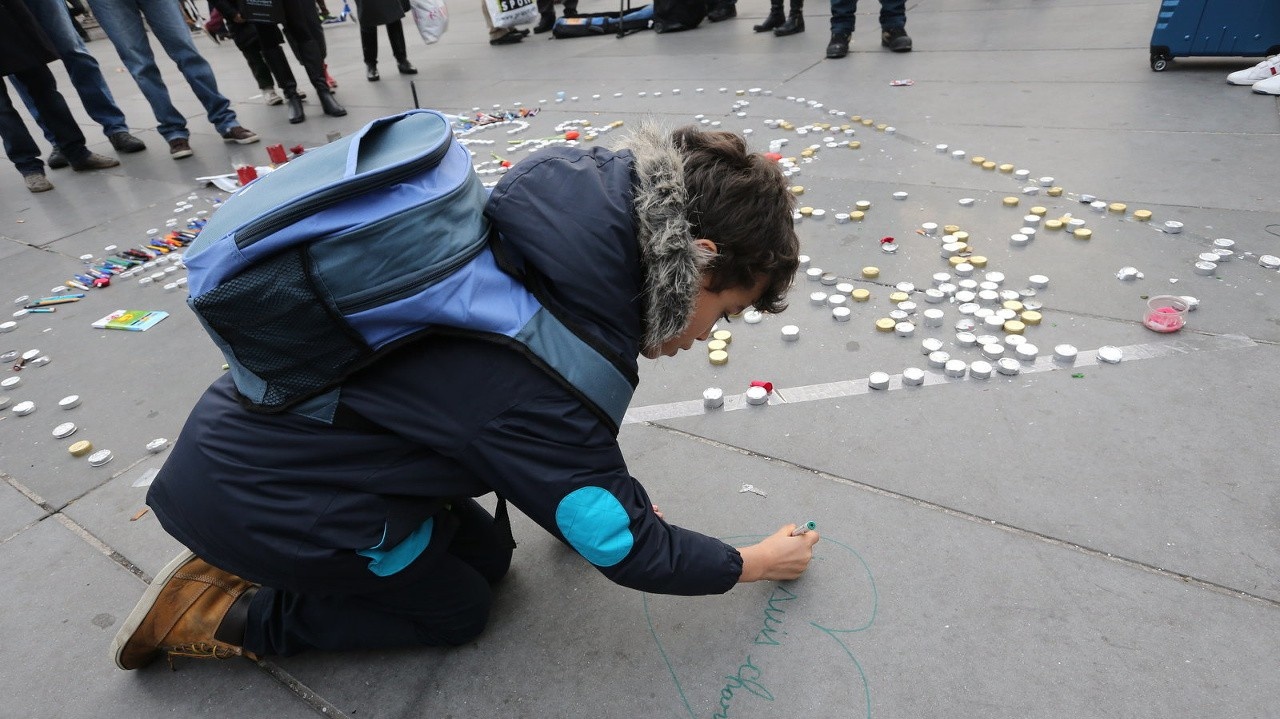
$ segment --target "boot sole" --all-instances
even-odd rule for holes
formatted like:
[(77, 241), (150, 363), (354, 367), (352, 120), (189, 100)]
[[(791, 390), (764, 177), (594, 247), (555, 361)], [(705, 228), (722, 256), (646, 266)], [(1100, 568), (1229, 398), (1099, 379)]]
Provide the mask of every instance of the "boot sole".
[(116, 666), (123, 670), (130, 670), (122, 663), (122, 655), (126, 646), (154, 605), (163, 588), (183, 566), (197, 556), (189, 549), (184, 551), (168, 563), (156, 576), (132, 612), (125, 620), (112, 642), (111, 653)]

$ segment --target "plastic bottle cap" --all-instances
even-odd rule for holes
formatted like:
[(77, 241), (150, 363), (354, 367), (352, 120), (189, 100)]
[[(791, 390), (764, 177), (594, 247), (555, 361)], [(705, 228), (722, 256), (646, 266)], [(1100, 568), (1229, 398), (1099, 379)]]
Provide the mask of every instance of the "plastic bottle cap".
[(898, 322), (894, 327), (895, 333), (900, 337), (908, 338), (914, 335), (915, 327), (912, 323), (904, 321), (902, 322)]
[(1083, 240), (1087, 240), (1091, 239), (1092, 235), (1092, 231), (1090, 229), (1081, 227), (1074, 230), (1073, 235), (1078, 239)]
[(1038, 349), (1034, 344), (1028, 343), (1021, 343), (1016, 346), (1015, 353), (1020, 360), (1029, 362), (1034, 360), (1038, 354)]
[(0, 389), (10, 389), (17, 386), (22, 382), (22, 378), (18, 376), (13, 376), (0, 380)]
[(921, 346), (922, 354), (927, 356), (942, 349), (944, 345), (941, 340), (934, 338), (927, 338), (922, 341)]
[(875, 321), (876, 330), (883, 332), (888, 332), (893, 331), (897, 323), (892, 318), (882, 318)]
[(1008, 320), (1003, 324), (1003, 328), (1006, 333), (1013, 334), (1022, 334), (1026, 326), (1021, 320)]
[(726, 351), (728, 344), (720, 340), (711, 340), (706, 344), (708, 352)]
[(969, 264), (976, 268), (986, 268), (989, 259), (984, 256), (975, 256), (977, 255), (969, 257)]
[(767, 404), (769, 395), (768, 391), (764, 387), (752, 386), (746, 391), (745, 396), (749, 405), (763, 405)]
[(855, 202), (855, 209), (865, 212), (871, 208), (871, 201), (862, 200)]
[(760, 323), (763, 319), (763, 313), (755, 309), (751, 309), (743, 313), (743, 319), (746, 324), (755, 324)]
[(711, 364), (716, 366), (727, 364), (729, 357), (728, 353), (723, 350), (709, 352), (708, 357)]
[(832, 308), (831, 313), (834, 320), (840, 322), (846, 322), (850, 319), (851, 313), (850, 309), (845, 306)]
[(1149, 221), (1152, 217), (1153, 212), (1143, 209), (1134, 211), (1133, 218), (1138, 221), (1144, 222)]
[(1127, 209), (1127, 205), (1124, 203), (1115, 202), (1117, 203), (1111, 203), (1108, 207), (1108, 211), (1115, 213), (1124, 213)]
[(951, 233), (951, 235), (954, 239), (954, 241), (962, 243), (967, 243), (968, 239), (970, 238), (970, 234), (968, 232), (961, 230), (957, 230)]
[(951, 258), (951, 260), (961, 260), (954, 263), (954, 270), (957, 275), (963, 277), (968, 277), (973, 273), (975, 266), (962, 257)]
[(959, 200), (958, 204), (963, 207), (969, 207), (973, 206), (975, 202), (974, 198), (963, 198)]
[(1169, 220), (1164, 223), (1164, 231), (1170, 234), (1180, 234), (1184, 226), (1181, 222)]
[(982, 156), (975, 156), (971, 158), (971, 163), (975, 165), (980, 165), (986, 161), (986, 158)]
[(65, 410), (72, 409), (80, 405), (81, 399), (79, 395), (70, 395), (59, 400), (59, 407)]
[(1106, 363), (1120, 363), (1123, 357), (1123, 352), (1119, 347), (1111, 346), (1102, 346), (1097, 350), (1097, 355), (1100, 360)]
[(113, 455), (111, 451), (107, 449), (102, 449), (88, 456), (88, 461), (91, 466), (101, 466), (109, 462), (113, 459)]
[(820, 306), (825, 305), (829, 295), (825, 292), (820, 291), (816, 291), (809, 294), (811, 305)]
[(907, 292), (899, 291), (895, 291), (889, 294), (890, 301), (896, 304), (897, 303), (908, 301), (910, 296)]
[(848, 295), (852, 293), (855, 289), (853, 284), (848, 282), (841, 282), (836, 284), (836, 291), (842, 294)]
[(865, 218), (865, 213), (859, 210), (848, 213), (852, 221), (861, 221)]
[(862, 267), (861, 273), (862, 277), (869, 279), (879, 278), (880, 270), (876, 267), (870, 266)]
[(145, 446), (148, 452), (153, 453), (158, 453), (167, 447), (169, 442), (166, 438), (156, 438), (147, 443)]
[(793, 341), (797, 340), (800, 332), (799, 327), (795, 325), (786, 325), (781, 328), (781, 335), (784, 341)]
[(958, 344), (963, 347), (974, 347), (977, 343), (977, 338), (970, 332), (962, 331), (957, 333), (955, 339)]
[(1010, 300), (1002, 303), (1002, 307), (1016, 312), (1020, 312), (1023, 310), (1023, 306), (1022, 302), (1015, 300)]
[(1031, 326), (1039, 325), (1042, 320), (1042, 316), (1040, 312), (1032, 310), (1024, 310), (1020, 316), (1020, 320), (1024, 325)]
[(948, 352), (942, 351), (936, 351), (928, 354), (928, 362), (931, 367), (938, 368), (944, 368), (946, 364), (951, 358)]
[(848, 146), (849, 148), (855, 150), (860, 149), (861, 145), (860, 141), (853, 140), (855, 141), (849, 141)]
[(722, 341), (727, 345), (731, 343), (732, 339), (732, 332), (728, 330), (717, 330), (712, 333), (712, 339)]
[(834, 273), (823, 273), (820, 278), (821, 285), (832, 286), (836, 285), (839, 280), (838, 276)]
[(77, 429), (76, 425), (70, 422), (66, 422), (58, 425), (52, 432), (53, 437), (60, 439), (68, 437), (75, 433)]
[(806, 189), (802, 186), (796, 185), (798, 186), (793, 186), (789, 189), (793, 194), (798, 196), (803, 194)]
[(69, 453), (74, 456), (79, 457), (85, 455), (93, 449), (92, 443), (88, 441), (79, 441), (72, 444), (68, 449)]
[(928, 309), (923, 314), (926, 326), (934, 327), (938, 327), (942, 326), (945, 315), (942, 310), (934, 309)]
[(31, 401), (23, 401), (14, 405), (11, 410), (15, 414), (19, 416), (23, 416), (31, 414), (35, 409), (35, 404)]
[(827, 301), (827, 305), (831, 307), (845, 306), (848, 301), (847, 295), (836, 294), (828, 295)]
[[(870, 297), (871, 293), (866, 289), (860, 288), (854, 290), (851, 294), (852, 299), (857, 302), (867, 301)], [(874, 269), (873, 267), (868, 269)]]
[(906, 200), (908, 197), (908, 193), (904, 191), (893, 192), (893, 198), (896, 200)]
[(902, 371), (902, 381), (905, 386), (918, 386), (922, 385), (925, 378), (925, 372), (919, 368), (913, 367), (908, 367)]
[(963, 378), (967, 372), (968, 368), (968, 364), (964, 360), (956, 359), (952, 359), (945, 363), (944, 368), (944, 372), (948, 377), (957, 378)]

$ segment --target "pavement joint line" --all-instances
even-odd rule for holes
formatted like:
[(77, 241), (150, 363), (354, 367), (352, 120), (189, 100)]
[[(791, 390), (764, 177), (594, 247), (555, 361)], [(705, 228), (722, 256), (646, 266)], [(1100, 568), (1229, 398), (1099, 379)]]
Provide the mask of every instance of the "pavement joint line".
[(58, 509), (49, 504), (45, 499), (21, 482), (12, 476), (6, 473), (0, 473), (6, 483), (22, 494), (30, 501), (38, 506), (49, 514), (56, 513)]
[[(1208, 335), (1165, 342), (1121, 346), (1124, 358), (1122, 364), (1142, 360), (1191, 354), (1197, 352), (1242, 349), (1257, 346), (1257, 342), (1244, 335)], [(903, 384), (901, 373), (890, 376), (887, 390), (872, 390), (866, 378), (774, 389), (767, 405), (780, 405), (857, 396), (877, 392), (891, 392), (913, 388)], [(628, 408), (622, 424), (647, 423), (754, 408), (746, 402), (745, 394), (725, 395), (722, 408), (706, 409), (701, 399)], [(1062, 364), (1047, 355), (1039, 356), (1034, 363), (1022, 365), (1020, 375), (1095, 366), (1100, 364), (1096, 350), (1079, 351), (1075, 364)], [(951, 379), (933, 368), (925, 369), (924, 386), (965, 383), (991, 383), (996, 380), (975, 380), (968, 377)]]
[(148, 584), (150, 584), (153, 578), (119, 552), (115, 550), (94, 535), (87, 529), (65, 514), (58, 512), (51, 516), (88, 544)]
[(1054, 536), (927, 500), (922, 498), (844, 477), (796, 462), (706, 437), (681, 429), (662, 424), (652, 424), (653, 427), (721, 449), (776, 463), (892, 500), (904, 501), (915, 506), (981, 525), (992, 527), (1016, 536), (1034, 540), (1171, 579), (1222, 595), (1280, 609), (1280, 600), (1263, 596), (1192, 575), (1186, 574)]
[(259, 668), (294, 694), (319, 714), (332, 719), (350, 719), (349, 715), (341, 711), (338, 707), (322, 697), (315, 691), (274, 662), (263, 659), (255, 663)]

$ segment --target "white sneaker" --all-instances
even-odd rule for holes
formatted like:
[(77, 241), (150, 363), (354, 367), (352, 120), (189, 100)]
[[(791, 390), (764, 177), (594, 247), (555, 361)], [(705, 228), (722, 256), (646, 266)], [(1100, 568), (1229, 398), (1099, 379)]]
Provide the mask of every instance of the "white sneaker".
[(1228, 75), (1227, 80), (1231, 85), (1252, 85), (1261, 80), (1280, 75), (1280, 54), (1266, 59), (1251, 68), (1234, 72)]
[(263, 96), (266, 104), (270, 106), (274, 106), (283, 104), (284, 100), (276, 91), (274, 88), (263, 90)]
[(1261, 80), (1252, 85), (1252, 89), (1254, 93), (1280, 96), (1280, 73), (1267, 79)]

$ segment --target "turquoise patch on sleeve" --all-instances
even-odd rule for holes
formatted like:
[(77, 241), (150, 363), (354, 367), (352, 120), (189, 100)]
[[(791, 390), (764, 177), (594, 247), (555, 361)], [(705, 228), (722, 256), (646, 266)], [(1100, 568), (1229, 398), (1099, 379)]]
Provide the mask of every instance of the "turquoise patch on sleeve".
[(433, 531), (434, 517), (428, 519), (399, 544), (388, 550), (380, 549), (385, 541), (385, 528), (382, 542), (373, 548), (357, 551), (357, 554), (370, 558), (368, 569), (377, 576), (384, 577), (392, 575), (402, 570), (419, 557), (430, 543)]
[(617, 498), (602, 487), (582, 487), (566, 495), (560, 502), (556, 511), (556, 524), (568, 543), (580, 554), (595, 566), (610, 567), (622, 561), (629, 553), (635, 541), (629, 529), (630, 521), (629, 516)]

